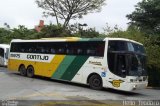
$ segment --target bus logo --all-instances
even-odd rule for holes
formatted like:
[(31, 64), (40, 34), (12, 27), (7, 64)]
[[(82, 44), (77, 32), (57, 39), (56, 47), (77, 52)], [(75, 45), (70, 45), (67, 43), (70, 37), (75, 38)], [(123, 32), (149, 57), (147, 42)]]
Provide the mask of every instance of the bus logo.
[(97, 62), (89, 61), (89, 64), (97, 65), (102, 66), (102, 64), (103, 63), (99, 62), (95, 61)]
[(114, 81), (109, 81), (113, 86), (117, 88), (120, 87), (121, 83), (125, 82), (122, 80), (112, 80)]

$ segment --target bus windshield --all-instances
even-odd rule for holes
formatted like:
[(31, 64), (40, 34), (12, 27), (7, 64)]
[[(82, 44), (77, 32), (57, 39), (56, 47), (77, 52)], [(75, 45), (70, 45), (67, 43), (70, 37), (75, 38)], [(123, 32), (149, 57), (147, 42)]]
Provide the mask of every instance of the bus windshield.
[(108, 48), (108, 64), (110, 71), (117, 75), (121, 77), (132, 76), (145, 76), (147, 75), (146, 68), (146, 56), (144, 46), (139, 44), (127, 41), (118, 41), (112, 40), (114, 41), (109, 41)]
[(132, 76), (142, 76), (147, 74), (146, 71), (146, 57), (142, 55), (134, 54), (132, 55), (131, 56), (130, 61), (131, 65), (130, 63), (130, 68), (129, 75)]

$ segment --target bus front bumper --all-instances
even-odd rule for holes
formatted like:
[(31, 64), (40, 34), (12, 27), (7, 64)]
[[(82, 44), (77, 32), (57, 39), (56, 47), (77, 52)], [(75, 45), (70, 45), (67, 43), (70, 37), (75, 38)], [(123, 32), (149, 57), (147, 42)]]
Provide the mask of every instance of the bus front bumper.
[[(146, 88), (148, 84), (149, 83), (145, 81), (143, 82), (133, 82), (135, 83), (131, 82), (124, 82), (119, 85), (120, 86), (114, 86), (113, 84), (108, 88), (110, 88), (123, 91), (132, 91), (141, 90)], [(109, 87), (105, 86), (103, 87), (107, 88)]]
[(122, 85), (124, 87), (119, 87), (122, 89), (120, 90), (129, 91), (141, 90), (146, 88), (148, 84), (148, 82), (136, 82), (134, 83), (126, 83)]

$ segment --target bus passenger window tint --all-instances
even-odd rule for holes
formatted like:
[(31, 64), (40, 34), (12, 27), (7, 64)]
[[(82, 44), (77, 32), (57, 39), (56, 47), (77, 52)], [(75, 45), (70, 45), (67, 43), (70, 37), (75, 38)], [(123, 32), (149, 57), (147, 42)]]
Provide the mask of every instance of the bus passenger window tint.
[(54, 54), (55, 53), (55, 49), (51, 48), (51, 54)]
[(15, 42), (17, 43), (12, 42), (11, 52), (29, 53), (35, 53), (50, 54), (54, 54), (71, 55), (76, 55), (93, 56), (104, 56), (104, 52), (105, 42), (103, 41), (78, 41), (80, 42), (76, 41), (78, 42), (30, 42), (32, 43), (28, 42), (20, 42), (22, 43)]

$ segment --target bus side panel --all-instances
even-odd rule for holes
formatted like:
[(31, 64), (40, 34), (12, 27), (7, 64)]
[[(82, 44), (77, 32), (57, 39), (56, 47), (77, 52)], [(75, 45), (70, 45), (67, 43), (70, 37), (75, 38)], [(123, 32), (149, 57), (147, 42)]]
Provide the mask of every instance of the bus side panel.
[(43, 62), (39, 62), (24, 60), (13, 59), (9, 59), (9, 62), (8, 69), (14, 71), (18, 71), (20, 65), (23, 64), (24, 64), (26, 69), (27, 69), (27, 67), (31, 65), (32, 66), (33, 66), (35, 73), (33, 74), (47, 77), (51, 77), (52, 75), (56, 70), (62, 61), (64, 59), (65, 55), (58, 55), (54, 56), (54, 57), (50, 63)]
[(52, 78), (55, 79), (59, 79), (64, 80), (71, 81), (78, 72), (83, 65), (86, 61), (88, 58), (88, 56), (66, 56), (60, 65), (57, 69), (55, 73), (53, 73)]
[(65, 55), (55, 55), (55, 56), (51, 62), (49, 63), (47, 63), (37, 62), (36, 67), (36, 72), (38, 73), (42, 73), (41, 76), (43, 76), (51, 78), (53, 74), (54, 72), (55, 74), (55, 72), (59, 66), (61, 62), (62, 62), (65, 57)]
[(65, 72), (61, 78), (62, 80), (66, 80), (71, 81), (80, 69), (87, 60), (89, 57), (90, 56), (77, 56), (70, 65)]
[(49, 65), (46, 63), (38, 62), (23, 60), (13, 59), (9, 59), (8, 65), (8, 69), (11, 71), (13, 71), (18, 72), (20, 65), (23, 64), (27, 70), (28, 65), (29, 66), (33, 66), (35, 72), (33, 73), (36, 75), (41, 75), (42, 77), (43, 73), (44, 70), (42, 70), (46, 67), (45, 66)]
[(54, 74), (53, 72), (52, 78), (55, 79), (60, 79), (63, 75), (67, 69), (76, 57), (77, 56), (66, 56), (60, 65), (55, 72)]
[[(87, 82), (88, 76), (91, 74), (95, 73), (99, 75), (99, 77), (100, 75), (102, 79), (105, 77), (101, 76), (103, 71), (104, 74), (105, 70), (104, 66), (106, 65), (103, 65), (103, 58), (99, 58), (89, 57), (88, 59), (78, 72), (79, 73), (75, 76), (74, 77), (72, 80), (74, 82), (80, 82), (84, 84), (88, 83)], [(81, 79), (83, 80), (78, 80)]]
[(12, 71), (18, 71), (19, 70), (19, 66), (22, 64), (26, 65), (25, 66), (26, 69), (27, 67), (27, 66), (36, 64), (34, 63), (36, 62), (22, 60), (14, 59), (9, 59), (8, 64), (8, 69)]

